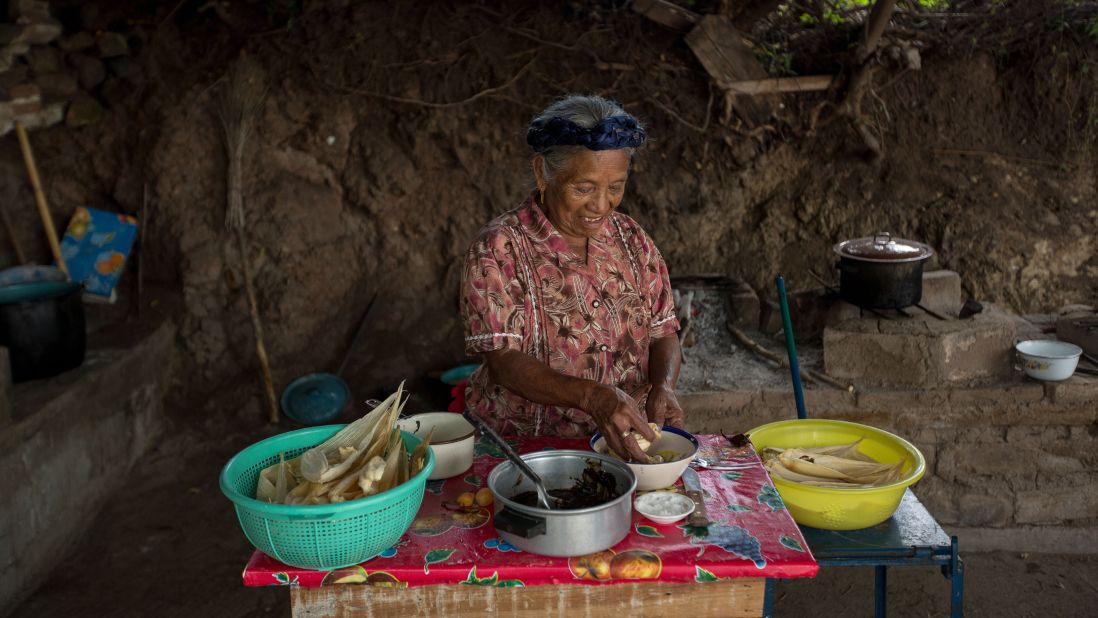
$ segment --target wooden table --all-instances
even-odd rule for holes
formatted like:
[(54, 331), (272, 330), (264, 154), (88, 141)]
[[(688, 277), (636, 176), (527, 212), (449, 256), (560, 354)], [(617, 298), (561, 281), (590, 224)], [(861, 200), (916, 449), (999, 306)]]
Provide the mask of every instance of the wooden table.
[[(493, 444), (480, 442), (473, 468), (459, 477), (428, 483), (418, 516), (397, 545), (363, 564), (329, 572), (292, 568), (256, 550), (244, 571), (244, 583), (250, 586), (289, 585), (294, 616), (471, 616), (475, 615), (632, 617), (686, 615), (692, 618), (763, 615), (767, 579), (814, 576), (818, 567), (798, 526), (793, 522), (754, 451), (734, 454), (745, 468), (732, 471), (700, 471), (711, 526), (700, 528), (681, 524), (659, 526), (634, 513), (631, 534), (607, 551), (573, 558), (553, 558), (521, 552), (500, 539), (491, 524), (491, 507), (458, 507), (457, 496), (484, 486), (489, 471), (503, 459)], [(562, 448), (587, 450), (584, 440), (525, 438), (508, 440), (521, 452)], [(726, 442), (718, 436), (699, 436), (704, 456), (713, 457), (730, 454)]]
[(733, 581), (701, 584), (646, 582), (600, 586), (578, 585), (541, 585), (522, 588), (493, 589), (454, 585), (425, 586), (400, 590), (389, 590), (364, 586), (334, 586), (318, 588), (291, 588), (292, 614), (294, 618), (352, 618), (380, 616), (479, 617), (493, 615), (535, 618), (554, 616), (573, 618), (664, 618), (678, 616), (693, 618), (755, 617), (763, 615), (765, 580), (760, 578), (744, 578)]

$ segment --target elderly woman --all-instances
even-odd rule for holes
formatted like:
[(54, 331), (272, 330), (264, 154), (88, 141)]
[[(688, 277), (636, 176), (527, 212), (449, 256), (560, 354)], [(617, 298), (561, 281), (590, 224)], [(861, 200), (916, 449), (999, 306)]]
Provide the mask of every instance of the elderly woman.
[(519, 207), (496, 218), (481, 230), (467, 255), (463, 272), (462, 307), (467, 353), (484, 355), (485, 363), (471, 378), (466, 395), (467, 405), (501, 434), (580, 437), (601, 430), (614, 450), (642, 461), (647, 459), (629, 432), (654, 439), (646, 421), (681, 426), (684, 416), (674, 393), (680, 363), (677, 320), (666, 265), (652, 240), (633, 219), (617, 211), (625, 195), (631, 157), (647, 136), (641, 124), (613, 101), (597, 96), (570, 96), (546, 108), (528, 127), (527, 142), (533, 149), (532, 168), (536, 189)]

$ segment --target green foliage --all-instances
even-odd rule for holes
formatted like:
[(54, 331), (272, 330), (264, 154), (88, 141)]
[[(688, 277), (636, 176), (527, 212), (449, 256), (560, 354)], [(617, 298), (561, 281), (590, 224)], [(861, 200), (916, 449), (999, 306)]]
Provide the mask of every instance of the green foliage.
[[(792, 10), (798, 10), (802, 11), (797, 19), (803, 23), (825, 23), (835, 25), (846, 23), (850, 21), (845, 15), (854, 9), (870, 7), (876, 0), (834, 0), (830, 2), (819, 2), (815, 4), (821, 8), (816, 15), (803, 10), (803, 5), (796, 3), (791, 3)], [(951, 0), (914, 0), (917, 5), (925, 10), (936, 11), (948, 9)]]
[(765, 43), (761, 43), (754, 48), (755, 54), (769, 75), (775, 77), (789, 76), (796, 74), (792, 67), (793, 57), (792, 52), (782, 51), (775, 47)]
[(1086, 25), (1085, 31), (1088, 37), (1096, 44), (1098, 44), (1098, 14), (1097, 16), (1092, 17)]

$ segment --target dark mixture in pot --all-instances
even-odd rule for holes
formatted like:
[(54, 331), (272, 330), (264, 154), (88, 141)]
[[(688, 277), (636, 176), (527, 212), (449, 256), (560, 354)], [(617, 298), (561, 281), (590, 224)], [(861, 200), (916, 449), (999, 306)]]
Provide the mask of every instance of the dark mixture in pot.
[[(599, 462), (589, 462), (581, 476), (572, 487), (561, 489), (549, 489), (548, 493), (553, 499), (552, 509), (570, 510), (587, 508), (604, 504), (619, 496), (615, 476), (601, 469)], [(529, 507), (540, 508), (536, 491), (526, 491), (510, 498), (517, 503)]]

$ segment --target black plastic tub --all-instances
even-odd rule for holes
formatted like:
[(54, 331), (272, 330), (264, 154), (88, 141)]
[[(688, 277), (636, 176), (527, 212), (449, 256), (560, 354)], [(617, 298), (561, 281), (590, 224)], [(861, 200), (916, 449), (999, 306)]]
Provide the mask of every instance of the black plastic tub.
[(81, 284), (58, 281), (44, 281), (4, 286), (0, 287), (0, 345), (8, 347), (13, 381), (20, 382), (50, 377), (78, 367), (84, 362), (86, 344), (86, 329)]

